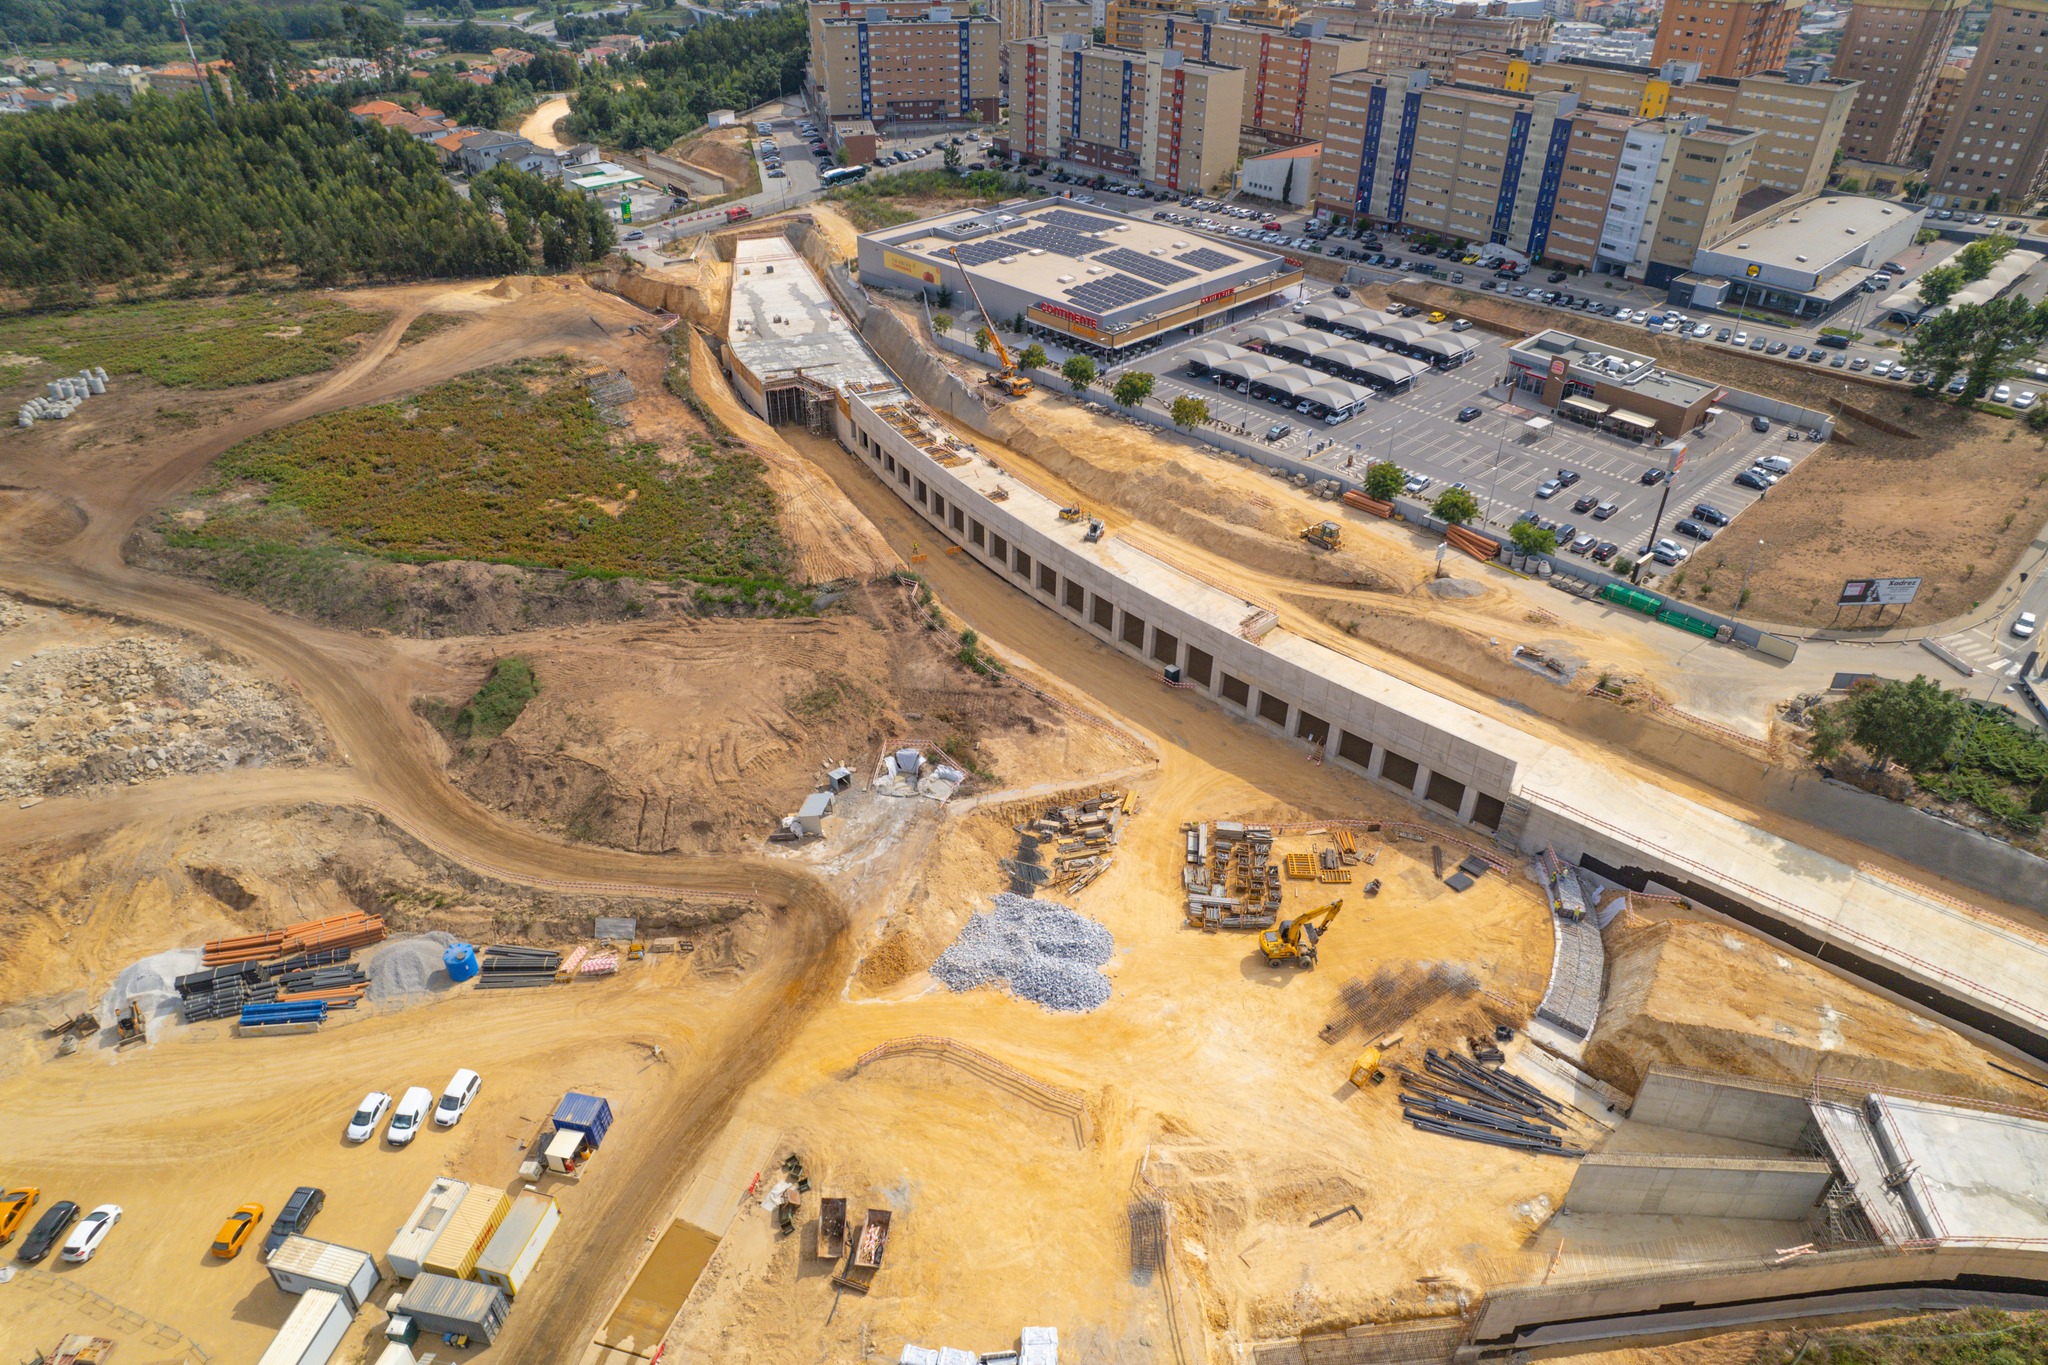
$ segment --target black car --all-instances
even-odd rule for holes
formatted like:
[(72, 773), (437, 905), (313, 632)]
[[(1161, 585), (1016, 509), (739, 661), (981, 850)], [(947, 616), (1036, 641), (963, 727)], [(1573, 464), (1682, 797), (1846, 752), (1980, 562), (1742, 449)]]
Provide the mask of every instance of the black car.
[(76, 1202), (67, 1200), (54, 1203), (34, 1225), (17, 1251), (15, 1260), (27, 1264), (35, 1264), (43, 1260), (60, 1242), (71, 1225), (79, 1217), (80, 1207)]
[(1401, 308), (1401, 315), (1405, 318), (1410, 318), (1421, 315), (1423, 310), (1419, 306), (1409, 305)]
[(324, 1205), (324, 1191), (316, 1187), (297, 1187), (276, 1219), (265, 1239), (263, 1249), (266, 1260), (276, 1251), (289, 1236), (303, 1234)]
[(1570, 487), (1580, 481), (1582, 476), (1576, 471), (1568, 469), (1558, 469), (1557, 474), (1557, 481), (1561, 487)]
[(1455, 420), (1460, 423), (1466, 423), (1483, 416), (1481, 408), (1468, 406), (1460, 410)]
[(1696, 505), (1692, 513), (1693, 517), (1703, 523), (1725, 528), (1731, 521), (1730, 515), (1711, 504), (1702, 503)]
[(1547, 276), (1547, 282), (1554, 284), (1566, 281), (1568, 277), (1567, 272), (1561, 271), (1554, 271)]
[(1735, 485), (1760, 491), (1767, 491), (1771, 485), (1769, 480), (1752, 470), (1745, 470), (1735, 476), (1733, 480)]
[(1619, 548), (1617, 544), (1612, 542), (1601, 542), (1591, 553), (1591, 557), (1598, 562), (1605, 563), (1613, 559), (1618, 552)]
[(1664, 481), (1667, 476), (1667, 471), (1659, 468), (1645, 470), (1640, 479), (1641, 484), (1647, 486), (1654, 486)]
[(1332, 292), (1335, 297), (1342, 299), (1349, 299), (1351, 296), (1351, 290), (1347, 285), (1339, 284), (1333, 288)]
[(1593, 510), (1598, 504), (1599, 500), (1596, 494), (1586, 494), (1576, 499), (1572, 507), (1575, 513), (1583, 514)]
[(1688, 518), (1677, 521), (1674, 527), (1675, 533), (1703, 542), (1710, 541), (1714, 535), (1714, 530)]

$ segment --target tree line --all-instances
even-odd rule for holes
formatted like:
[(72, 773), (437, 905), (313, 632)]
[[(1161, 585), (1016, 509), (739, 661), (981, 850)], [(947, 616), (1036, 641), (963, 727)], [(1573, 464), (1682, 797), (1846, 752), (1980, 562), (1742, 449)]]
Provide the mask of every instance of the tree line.
[[(47, 45), (75, 48), (110, 61), (152, 62), (158, 59), (153, 50), (159, 44), (182, 41), (168, 0), (0, 0), (0, 36), (19, 46)], [(338, 36), (343, 30), (344, 0), (192, 0), (186, 17), (194, 40), (205, 50), (215, 46), (230, 26), (254, 21), (294, 41)], [(373, 9), (395, 21), (403, 14), (403, 0), (356, 0), (356, 6)]]
[(613, 239), (602, 209), (578, 192), (507, 169), (469, 201), (457, 195), (441, 171), (438, 150), (407, 135), (355, 120), (334, 103), (294, 97), (216, 105), (217, 123), (196, 95), (167, 98), (151, 95), (126, 106), (103, 98), (49, 114), (0, 121), (0, 285), (22, 291), (43, 306), (82, 301), (100, 287), (145, 285), (199, 272), (240, 273), (293, 268), (305, 284), (504, 273), (529, 268), (533, 260), (561, 269), (604, 254)]
[(701, 25), (674, 42), (659, 43), (628, 59), (595, 64), (580, 74), (567, 129), (577, 138), (623, 148), (662, 148), (703, 126), (710, 109), (744, 109), (799, 86), (808, 54), (807, 16), (800, 6), (791, 6), (753, 17)]

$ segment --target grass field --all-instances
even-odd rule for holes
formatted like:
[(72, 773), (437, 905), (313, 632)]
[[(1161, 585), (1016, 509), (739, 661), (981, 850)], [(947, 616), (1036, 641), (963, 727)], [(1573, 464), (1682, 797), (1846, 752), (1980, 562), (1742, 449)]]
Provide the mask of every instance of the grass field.
[(1016, 177), (992, 171), (972, 172), (957, 176), (940, 169), (893, 173), (834, 189), (824, 197), (838, 204), (847, 217), (863, 232), (896, 225), (950, 207), (968, 203), (992, 204), (1020, 193), (1041, 195), (1044, 191), (1026, 181), (1022, 190)]
[(651, 444), (623, 442), (589, 402), (577, 367), (558, 359), (473, 374), (402, 401), (314, 418), (232, 448), (215, 463), (213, 483), (159, 523), (167, 549), (203, 552), (207, 573), (227, 586), (249, 591), (343, 571), (348, 557), (365, 555), (402, 562), (473, 560), (588, 575), (711, 584), (710, 600), (770, 608), (805, 598), (783, 580), (791, 557), (777, 525), (774, 501), (756, 456), (701, 440), (672, 460)]
[[(100, 365), (113, 377), (142, 376), (169, 386), (217, 388), (275, 381), (329, 370), (353, 352), (358, 336), (381, 329), (388, 317), (315, 296), (249, 296), (105, 306), (75, 312), (16, 315), (0, 318), (0, 352), (39, 357), (60, 374)], [(38, 380), (48, 376), (39, 367), (20, 367), (13, 376)]]

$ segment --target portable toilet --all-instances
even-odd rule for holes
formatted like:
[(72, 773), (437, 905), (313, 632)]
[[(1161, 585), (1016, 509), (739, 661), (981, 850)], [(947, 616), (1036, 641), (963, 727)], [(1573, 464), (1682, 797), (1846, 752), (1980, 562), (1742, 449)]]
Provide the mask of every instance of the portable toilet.
[(444, 965), (452, 981), (460, 983), (475, 977), (479, 971), (479, 963), (473, 946), (465, 943), (457, 943), (445, 948), (443, 956)]

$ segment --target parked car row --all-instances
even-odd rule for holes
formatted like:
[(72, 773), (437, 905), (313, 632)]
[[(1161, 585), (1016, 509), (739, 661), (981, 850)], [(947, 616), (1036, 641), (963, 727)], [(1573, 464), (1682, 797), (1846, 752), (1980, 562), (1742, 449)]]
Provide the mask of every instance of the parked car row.
[(458, 1123), (480, 1090), (481, 1080), (477, 1072), (463, 1067), (454, 1073), (438, 1100), (426, 1088), (415, 1086), (405, 1090), (395, 1106), (391, 1094), (374, 1090), (365, 1096), (345, 1126), (344, 1139), (352, 1143), (370, 1142), (389, 1113), (389, 1122), (384, 1125), (386, 1143), (394, 1147), (407, 1146), (417, 1135), (431, 1113), (435, 1126), (451, 1127)]
[[(124, 1209), (114, 1203), (97, 1206), (81, 1218), (81, 1204), (70, 1200), (61, 1200), (51, 1204), (27, 1231), (14, 1256), (17, 1262), (32, 1265), (42, 1262), (61, 1242), (60, 1259), (77, 1264), (89, 1261), (96, 1255), (111, 1229), (121, 1221)], [(40, 1188), (20, 1185), (0, 1192), (0, 1246), (5, 1244), (19, 1232), (42, 1197)]]

